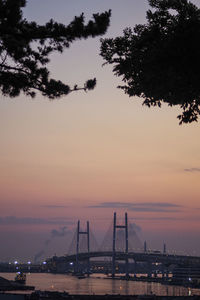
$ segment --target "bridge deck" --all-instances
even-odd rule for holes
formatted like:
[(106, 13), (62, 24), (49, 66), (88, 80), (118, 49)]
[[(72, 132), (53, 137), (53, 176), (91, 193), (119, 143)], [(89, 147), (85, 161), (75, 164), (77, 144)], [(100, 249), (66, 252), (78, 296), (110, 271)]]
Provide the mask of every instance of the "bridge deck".
[[(147, 261), (150, 262), (154, 262), (166, 264), (195, 264), (200, 266), (200, 257), (196, 256), (190, 256), (178, 255), (168, 254), (149, 252), (132, 252), (128, 253), (128, 258), (134, 260), (138, 262), (143, 262)], [(79, 261), (87, 260), (88, 258), (107, 257), (112, 257), (113, 253), (112, 251), (103, 251), (105, 252), (95, 251), (97, 252), (83, 253), (79, 253), (78, 256)], [(68, 255), (61, 257), (55, 257), (51, 259), (59, 260), (59, 259), (64, 261), (67, 262), (75, 261), (76, 259), (76, 254), (72, 255)], [(115, 256), (117, 260), (123, 260), (127, 257), (125, 253), (123, 252), (117, 252), (116, 251)]]

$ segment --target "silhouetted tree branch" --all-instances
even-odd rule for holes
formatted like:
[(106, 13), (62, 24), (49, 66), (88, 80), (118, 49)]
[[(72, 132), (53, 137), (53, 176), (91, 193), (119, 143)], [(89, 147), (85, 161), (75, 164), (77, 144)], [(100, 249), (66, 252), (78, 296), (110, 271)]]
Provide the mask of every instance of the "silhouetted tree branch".
[(50, 72), (46, 66), (49, 61), (49, 55), (53, 52), (57, 51), (62, 53), (65, 48), (69, 48), (72, 42), (79, 39), (99, 36), (105, 33), (109, 25), (111, 12), (109, 11), (99, 14), (94, 14), (92, 20), (85, 24), (83, 14), (76, 18), (68, 25), (61, 24), (51, 20), (42, 26), (34, 22), (28, 22), (23, 16), (22, 9), (26, 4), (26, 0), (0, 0), (0, 88), (3, 95), (12, 97), (16, 97), (22, 92), (29, 96), (34, 97), (37, 90), (49, 98), (54, 99), (68, 94), (73, 91), (82, 90), (86, 91), (94, 88), (96, 84), (96, 79), (90, 79), (86, 81), (83, 87), (79, 87), (76, 85), (72, 88), (59, 80), (50, 78)]
[(107, 63), (114, 64), (113, 70), (115, 75), (122, 76), (124, 85), (118, 87), (124, 90), (124, 92), (130, 96), (138, 96), (144, 99), (143, 104), (149, 106), (161, 106), (161, 102), (166, 102), (170, 106), (178, 105), (183, 109), (182, 114), (178, 116), (180, 123), (190, 123), (198, 120), (200, 113), (200, 45), (199, 41), (200, 37), (200, 10), (188, 0), (149, 0), (149, 3), (153, 10), (147, 10), (147, 24), (143, 25), (136, 25), (133, 29), (125, 28), (123, 36), (112, 39), (106, 39), (102, 40), (101, 49), (101, 54)]

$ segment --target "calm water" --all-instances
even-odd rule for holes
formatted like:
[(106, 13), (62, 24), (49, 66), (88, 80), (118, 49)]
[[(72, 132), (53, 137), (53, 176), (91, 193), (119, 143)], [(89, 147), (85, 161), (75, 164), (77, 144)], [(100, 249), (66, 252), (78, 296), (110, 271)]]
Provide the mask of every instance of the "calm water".
[[(200, 289), (190, 289), (182, 287), (176, 286), (172, 286), (162, 285), (158, 283), (139, 282), (118, 280), (107, 279), (102, 275), (97, 279), (98, 275), (92, 275), (90, 278), (80, 279), (70, 275), (55, 274), (43, 273), (35, 273), (31, 274), (27, 274), (27, 285), (34, 285), (36, 290), (63, 291), (69, 292), (71, 294), (123, 294), (127, 295), (129, 294), (133, 295), (146, 294), (166, 295), (173, 296), (200, 295)], [(15, 273), (0, 273), (2, 277), (13, 280), (15, 276)]]

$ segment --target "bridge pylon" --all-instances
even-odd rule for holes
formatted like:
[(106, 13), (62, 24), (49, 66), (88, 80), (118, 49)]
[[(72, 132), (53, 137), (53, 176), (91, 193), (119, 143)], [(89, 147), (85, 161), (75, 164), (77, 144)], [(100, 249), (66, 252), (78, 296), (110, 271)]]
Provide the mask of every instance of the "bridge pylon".
[(166, 243), (164, 243), (163, 246), (163, 254), (166, 254), (167, 252)]
[(80, 228), (80, 220), (78, 220), (77, 227), (77, 233), (76, 250), (76, 272), (79, 272), (80, 267), (79, 262), (79, 251), (80, 241), (79, 236), (82, 235), (87, 235), (87, 250), (88, 254), (87, 269), (87, 273), (89, 277), (90, 271), (90, 240), (89, 225), (89, 221), (87, 221), (87, 227), (86, 231), (81, 231)]
[(144, 253), (148, 252), (147, 251), (147, 243), (145, 239), (144, 244)]
[(113, 242), (112, 259), (112, 277), (115, 277), (116, 263), (116, 230), (119, 229), (124, 229), (125, 231), (125, 258), (126, 274), (127, 278), (129, 276), (128, 255), (128, 217), (126, 212), (125, 215), (125, 225), (117, 225), (116, 220), (116, 211), (114, 214), (113, 231)]

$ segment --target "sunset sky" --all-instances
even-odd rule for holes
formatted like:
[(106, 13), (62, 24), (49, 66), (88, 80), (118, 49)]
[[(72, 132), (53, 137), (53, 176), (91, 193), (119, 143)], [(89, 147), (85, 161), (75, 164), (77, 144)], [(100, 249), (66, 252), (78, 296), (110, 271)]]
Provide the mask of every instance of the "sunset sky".
[[(169, 250), (200, 256), (200, 242), (199, 238), (200, 226), (200, 123), (179, 126), (177, 116), (180, 112), (178, 108), (170, 108), (164, 104), (161, 109), (142, 107), (142, 99), (129, 97), (116, 87), (121, 82), (119, 78), (114, 77), (111, 66), (102, 67), (103, 61), (99, 55), (100, 49), (100, 38), (96, 38), (74, 42), (71, 47), (62, 54), (54, 54), (51, 58), (50, 68), (52, 77), (73, 85), (77, 82), (80, 86), (89, 78), (97, 77), (97, 86), (94, 91), (73, 93), (59, 100), (50, 101), (38, 94), (34, 100), (21, 95), (13, 100), (0, 95), (0, 120), (1, 124), (0, 137), (0, 198), (1, 202), (0, 219), (0, 261), (6, 261), (18, 258), (22, 260), (32, 259), (37, 252), (43, 249), (45, 253), (43, 257), (55, 254), (61, 255), (67, 252), (67, 246), (70, 242), (67, 234), (75, 229), (78, 218), (84, 226), (89, 219), (93, 232), (100, 239), (107, 230), (116, 211), (118, 217), (123, 218), (124, 212), (128, 212), (129, 222), (137, 224), (141, 229), (138, 233), (142, 242), (146, 239), (149, 247), (162, 249), (164, 240)], [(87, 20), (95, 13), (112, 9), (111, 24), (105, 37), (114, 37), (121, 34), (125, 27), (145, 22), (145, 17), (148, 6), (148, 0), (70, 0), (28, 0), (23, 15), (28, 19), (43, 24), (51, 18), (59, 22), (67, 24), (76, 16), (84, 12)], [(44, 246), (47, 239), (52, 239), (48, 247)], [(200, 8), (199, 0), (193, 1)], [(62, 234), (63, 227), (66, 234)]]

